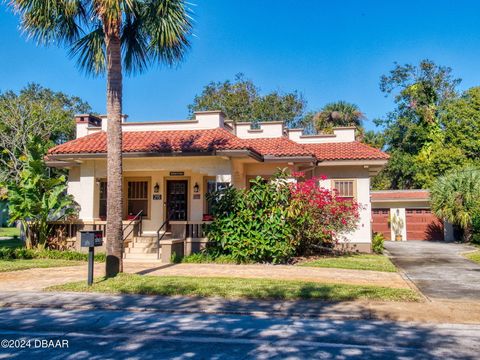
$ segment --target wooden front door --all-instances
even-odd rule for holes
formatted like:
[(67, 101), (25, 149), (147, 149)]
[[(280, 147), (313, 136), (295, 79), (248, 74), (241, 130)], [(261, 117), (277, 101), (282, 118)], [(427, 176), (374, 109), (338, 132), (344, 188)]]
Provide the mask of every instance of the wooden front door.
[(389, 219), (390, 217), (390, 209), (386, 208), (382, 209), (372, 209), (372, 229), (375, 234), (377, 232), (383, 234), (385, 240), (391, 240), (391, 232)]
[(167, 219), (174, 221), (187, 221), (188, 205), (187, 201), (188, 197), (188, 180), (167, 180)]

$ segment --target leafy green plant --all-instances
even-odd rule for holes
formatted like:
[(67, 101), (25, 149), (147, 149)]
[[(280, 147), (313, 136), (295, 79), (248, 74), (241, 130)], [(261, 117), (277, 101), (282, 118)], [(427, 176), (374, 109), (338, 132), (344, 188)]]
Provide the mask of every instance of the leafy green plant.
[(200, 253), (195, 253), (188, 256), (183, 257), (181, 260), (182, 263), (206, 263), (227, 264), (237, 264), (240, 262), (231, 255), (219, 255), (215, 256), (206, 252), (198, 252)]
[(289, 206), (290, 190), (282, 173), (275, 177), (277, 181), (265, 182), (262, 178), (258, 177), (251, 182), (251, 189), (247, 191), (233, 188), (229, 188), (219, 193), (214, 193), (211, 197), (215, 219), (207, 230), (207, 235), (214, 245), (208, 252), (217, 256), (221, 254), (230, 256), (238, 262), (244, 262), (249, 261), (279, 263), (285, 262), (293, 256), (298, 242), (298, 234), (292, 220)]
[(374, 233), (373, 237), (372, 238), (372, 251), (377, 254), (382, 254), (384, 250), (384, 237), (382, 233)]
[[(74, 251), (64, 251), (44, 249), (36, 249), (16, 248), (0, 247), (0, 260), (9, 260), (22, 259), (26, 260), (33, 259), (56, 259), (60, 260), (81, 261), (88, 261), (88, 254)], [(94, 256), (94, 260), (98, 262), (105, 262), (105, 253), (99, 253)]]
[(474, 222), (477, 226), (477, 220), (473, 220), (480, 215), (480, 170), (473, 167), (467, 167), (460, 171), (453, 171), (444, 176), (438, 178), (431, 189), (432, 209), (439, 218), (447, 220), (451, 223), (462, 228), (464, 235), (464, 240), (468, 241), (472, 240), (472, 234), (474, 231)]
[(43, 160), (44, 149), (42, 143), (37, 139), (31, 138), (26, 155), (21, 159), (24, 163), (23, 169), (17, 182), (13, 181), (7, 184), (9, 203), (10, 223), (20, 221), (27, 230), (27, 247), (31, 248), (38, 246), (43, 247), (48, 237), (50, 230), (48, 224), (48, 220), (57, 220), (62, 217), (67, 217), (78, 213), (72, 196), (66, 194), (66, 184), (65, 177), (51, 178), (49, 175), (48, 170)]

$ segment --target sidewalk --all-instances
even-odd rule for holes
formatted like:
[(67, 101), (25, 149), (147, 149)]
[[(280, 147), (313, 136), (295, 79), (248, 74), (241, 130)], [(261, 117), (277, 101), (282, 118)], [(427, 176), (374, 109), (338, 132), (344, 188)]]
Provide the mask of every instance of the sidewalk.
[[(394, 288), (410, 288), (411, 284), (398, 273), (327, 268), (302, 267), (279, 265), (245, 265), (211, 264), (163, 264), (159, 262), (152, 263), (124, 261), (124, 272), (153, 276), (181, 276), (214, 277), (261, 278), (289, 280), (312, 281), (312, 282), (378, 286)], [(87, 275), (87, 264), (79, 266), (48, 268), (39, 268), (17, 271), (0, 273), (0, 291), (9, 291), (13, 289), (21, 289), (27, 291), (39, 291), (50, 286), (62, 284), (69, 282), (85, 280)], [(95, 264), (95, 276), (103, 276), (105, 264)]]
[(362, 301), (333, 303), (309, 300), (287, 301), (234, 299), (186, 297), (177, 296), (173, 297), (133, 295), (113, 295), (93, 293), (39, 292), (10, 292), (0, 292), (0, 307), (21, 308), (38, 308), (121, 311), (170, 313), (185, 314), (228, 314), (270, 317), (272, 316), (344, 320), (350, 319), (375, 320), (384, 320), (408, 322), (474, 324), (480, 324), (480, 303), (444, 302), (440, 301), (417, 303), (377, 302)]

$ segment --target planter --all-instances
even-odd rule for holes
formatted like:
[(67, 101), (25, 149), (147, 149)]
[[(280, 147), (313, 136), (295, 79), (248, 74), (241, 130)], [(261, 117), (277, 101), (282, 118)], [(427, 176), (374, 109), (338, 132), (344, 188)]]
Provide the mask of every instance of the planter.
[(395, 241), (402, 241), (402, 235), (396, 235), (395, 237)]

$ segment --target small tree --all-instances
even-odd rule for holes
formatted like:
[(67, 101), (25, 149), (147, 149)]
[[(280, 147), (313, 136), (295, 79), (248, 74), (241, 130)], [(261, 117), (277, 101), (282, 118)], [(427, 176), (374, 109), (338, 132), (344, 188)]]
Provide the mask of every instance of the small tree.
[(41, 142), (32, 139), (28, 154), (23, 157), (23, 170), (21, 171), (19, 181), (12, 181), (7, 185), (9, 202), (10, 222), (20, 221), (25, 229), (27, 229), (27, 247), (31, 248), (39, 246), (43, 247), (49, 235), (49, 231), (48, 220), (57, 220), (62, 217), (76, 214), (77, 210), (72, 196), (66, 194), (66, 186), (65, 177), (49, 178), (48, 170), (43, 161), (43, 156), (44, 150)]
[(459, 171), (452, 172), (444, 176), (438, 178), (431, 189), (431, 193), (432, 209), (439, 218), (444, 219), (455, 225), (463, 229), (465, 241), (470, 241), (472, 232), (472, 226), (474, 219), (480, 215), (480, 170), (470, 167)]

